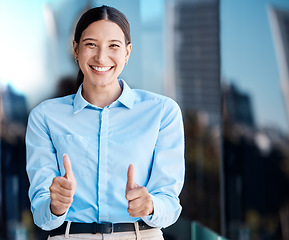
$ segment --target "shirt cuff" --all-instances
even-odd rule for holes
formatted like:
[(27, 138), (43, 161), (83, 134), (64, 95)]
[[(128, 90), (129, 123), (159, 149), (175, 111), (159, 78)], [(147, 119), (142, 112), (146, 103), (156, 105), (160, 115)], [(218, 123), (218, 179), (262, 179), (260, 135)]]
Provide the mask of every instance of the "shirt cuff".
[(148, 225), (152, 227), (156, 227), (161, 228), (160, 224), (158, 223), (159, 221), (159, 216), (162, 216), (165, 210), (164, 207), (164, 203), (163, 205), (161, 199), (158, 198), (151, 194), (149, 195), (151, 196), (153, 203), (154, 211), (152, 215), (147, 215), (149, 216), (142, 217), (142, 220)]
[(47, 201), (47, 205), (48, 204), (45, 208), (45, 213), (46, 219), (49, 221), (44, 221), (46, 222), (42, 225), (41, 226), (42, 229), (48, 231), (55, 229), (62, 225), (64, 222), (65, 221), (68, 210), (62, 215), (61, 216), (57, 216), (52, 213), (50, 207), (50, 202), (52, 201)]

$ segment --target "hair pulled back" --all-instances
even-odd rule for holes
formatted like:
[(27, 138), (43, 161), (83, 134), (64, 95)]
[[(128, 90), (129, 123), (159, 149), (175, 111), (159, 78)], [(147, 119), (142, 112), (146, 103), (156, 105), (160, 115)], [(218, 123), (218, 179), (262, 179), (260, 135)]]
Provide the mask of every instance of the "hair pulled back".
[[(120, 27), (124, 34), (126, 44), (129, 44), (131, 41), (130, 30), (130, 26), (128, 21), (126, 17), (123, 13), (116, 9), (115, 8), (104, 5), (103, 6), (90, 9), (81, 16), (76, 26), (74, 35), (74, 39), (77, 44), (79, 44), (81, 36), (83, 32), (91, 23), (102, 20), (107, 20), (111, 21), (115, 23)], [(80, 68), (77, 77), (77, 87), (79, 87), (83, 81), (84, 76), (81, 70)]]

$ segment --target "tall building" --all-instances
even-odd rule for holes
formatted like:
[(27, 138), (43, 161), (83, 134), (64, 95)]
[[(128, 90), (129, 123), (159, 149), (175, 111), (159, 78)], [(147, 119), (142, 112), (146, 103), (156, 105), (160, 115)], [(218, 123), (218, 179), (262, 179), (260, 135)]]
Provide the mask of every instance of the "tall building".
[(236, 123), (240, 123), (250, 127), (254, 127), (255, 125), (251, 99), (249, 95), (240, 91), (235, 85), (231, 84), (232, 85), (223, 85), (223, 92), (222, 90), (224, 103), (223, 107), (225, 115), (225, 118), (230, 121)]
[(289, 122), (289, 10), (280, 9), (272, 6), (268, 6), (268, 12), (275, 48), (280, 76), (281, 85), (284, 97), (286, 110), (288, 119)]
[[(219, 0), (176, 0), (174, 17), (175, 21), (175, 37), (174, 41), (175, 49), (175, 73), (176, 99), (182, 109), (184, 117), (186, 142), (186, 176), (185, 185), (181, 197), (183, 208), (182, 216), (192, 221), (196, 220), (204, 225), (217, 232), (222, 232), (223, 222), (223, 208), (221, 172), (220, 138), (221, 122), (220, 64), (219, 17)], [(214, 173), (208, 170), (207, 166), (214, 170)]]
[(220, 111), (220, 54), (219, 31), (219, 0), (202, 0), (204, 1), (194, 0), (190, 1), (184, 0), (178, 0), (176, 8), (176, 25), (178, 36), (178, 43), (176, 57), (177, 92), (180, 97), (179, 101), (184, 112), (205, 112), (208, 116), (210, 124), (220, 123), (221, 116)]

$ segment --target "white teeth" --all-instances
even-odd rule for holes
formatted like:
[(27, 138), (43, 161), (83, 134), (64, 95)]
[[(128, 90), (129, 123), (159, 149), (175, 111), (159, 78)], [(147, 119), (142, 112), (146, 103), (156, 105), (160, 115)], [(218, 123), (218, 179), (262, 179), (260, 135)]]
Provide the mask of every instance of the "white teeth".
[(91, 67), (97, 71), (104, 72), (104, 71), (108, 71), (111, 67), (101, 67), (93, 66)]

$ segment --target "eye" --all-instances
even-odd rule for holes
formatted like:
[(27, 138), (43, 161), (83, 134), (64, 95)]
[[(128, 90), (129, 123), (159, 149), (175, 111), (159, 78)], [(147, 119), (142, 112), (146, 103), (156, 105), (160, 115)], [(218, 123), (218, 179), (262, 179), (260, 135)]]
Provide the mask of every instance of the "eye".
[(87, 46), (90, 47), (94, 48), (92, 47), (96, 47), (96, 44), (88, 42), (89, 43), (84, 44)]
[(119, 48), (120, 46), (116, 44), (111, 44), (110, 47), (113, 48)]

